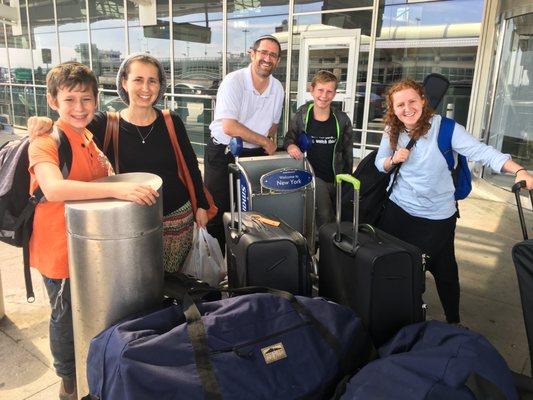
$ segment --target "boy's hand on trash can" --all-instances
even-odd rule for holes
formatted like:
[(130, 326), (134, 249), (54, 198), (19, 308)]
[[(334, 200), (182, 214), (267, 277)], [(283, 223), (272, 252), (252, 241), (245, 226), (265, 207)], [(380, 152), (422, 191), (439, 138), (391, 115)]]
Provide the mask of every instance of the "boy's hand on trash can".
[(293, 158), (297, 160), (299, 160), (303, 157), (303, 153), (300, 150), (295, 144), (292, 144), (287, 147), (287, 151), (289, 155)]
[(113, 183), (115, 192), (113, 196), (118, 199), (130, 201), (134, 202), (140, 205), (152, 205), (156, 203), (156, 198), (159, 197), (159, 193), (151, 187), (147, 185), (141, 185), (136, 183), (124, 182), (120, 182), (116, 183)]

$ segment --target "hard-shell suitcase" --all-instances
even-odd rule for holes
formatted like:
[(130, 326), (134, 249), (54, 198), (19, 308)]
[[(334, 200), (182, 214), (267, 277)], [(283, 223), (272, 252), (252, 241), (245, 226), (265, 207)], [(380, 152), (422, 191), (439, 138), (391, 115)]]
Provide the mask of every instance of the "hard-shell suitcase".
[[(257, 212), (241, 212), (240, 199), (237, 201), (238, 217), (235, 221), (233, 194), (234, 194), (233, 175), (239, 180), (240, 171), (233, 163), (230, 167), (230, 196), (231, 212), (223, 215), (226, 239), (226, 250), (229, 288), (237, 288), (247, 286), (264, 286), (277, 289), (304, 296), (311, 296), (312, 289), (311, 278), (312, 260), (304, 237), (297, 231), (282, 221), (269, 217)], [(239, 181), (236, 186), (240, 187)]]
[[(422, 294), (425, 288), (424, 258), (419, 249), (371, 226), (358, 224), (358, 203), (359, 181), (348, 174), (337, 176), (337, 209), (336, 222), (324, 225), (319, 232), (319, 242), (320, 250), (318, 266), (319, 286), (319, 295), (351, 307), (363, 320), (375, 345), (379, 346), (391, 337), (403, 326), (425, 320), (425, 306), (422, 299)], [(351, 182), (354, 187), (354, 217), (352, 222), (340, 222), (341, 181)]]
[[(522, 242), (515, 244), (512, 250), (512, 256), (516, 271), (521, 299), (525, 326), (527, 335), (530, 354), (531, 366), (533, 372), (533, 239), (529, 239), (524, 213), (520, 197), (520, 190), (526, 182), (521, 181), (512, 186), (512, 190), (515, 194), (520, 222), (524, 239)], [(533, 208), (533, 191), (529, 190), (529, 194)]]

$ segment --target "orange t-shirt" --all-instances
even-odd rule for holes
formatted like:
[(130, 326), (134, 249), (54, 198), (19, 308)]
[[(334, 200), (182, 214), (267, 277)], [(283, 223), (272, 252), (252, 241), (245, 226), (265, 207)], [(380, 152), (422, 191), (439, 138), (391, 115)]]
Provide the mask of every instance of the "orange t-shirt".
[[(60, 279), (69, 277), (67, 250), (67, 239), (64, 202), (44, 202), (38, 204), (35, 211), (33, 226), (33, 232), (30, 239), (30, 266), (38, 269), (41, 274), (49, 278)], [(61, 128), (68, 138), (72, 151), (72, 165), (67, 179), (87, 182), (99, 178), (108, 176), (110, 171), (108, 162), (106, 157), (97, 147), (92, 139), (92, 135), (87, 129), (83, 135), (75, 131), (67, 124), (57, 121), (56, 125)], [(34, 172), (34, 166), (42, 162), (53, 163), (59, 167), (58, 142), (51, 134), (34, 139), (30, 144), (29, 149), (30, 194), (38, 185)]]

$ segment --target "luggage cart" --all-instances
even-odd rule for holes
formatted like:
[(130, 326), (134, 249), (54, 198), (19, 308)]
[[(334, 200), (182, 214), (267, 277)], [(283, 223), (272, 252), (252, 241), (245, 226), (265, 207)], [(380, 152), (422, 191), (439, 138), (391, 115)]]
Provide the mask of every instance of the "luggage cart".
[[(240, 171), (240, 179), (241, 207), (242, 211), (257, 211), (269, 216), (279, 218), (299, 232), (306, 238), (311, 254), (314, 254), (315, 232), (314, 220), (315, 212), (315, 182), (314, 171), (305, 156), (300, 160), (294, 159), (287, 154), (257, 157), (251, 157), (239, 158), (242, 148), (242, 139), (238, 137), (233, 137), (228, 148), (236, 159), (236, 164)], [(299, 142), (301, 150), (307, 150), (307, 141), (305, 138)]]

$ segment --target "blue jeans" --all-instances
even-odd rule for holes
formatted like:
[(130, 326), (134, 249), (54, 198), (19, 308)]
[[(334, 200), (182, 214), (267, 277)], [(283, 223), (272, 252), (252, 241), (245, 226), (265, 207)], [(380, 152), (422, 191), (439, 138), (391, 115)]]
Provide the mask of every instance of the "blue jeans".
[(75, 359), (71, 304), (70, 279), (53, 279), (43, 276), (46, 289), (49, 297), (51, 308), (51, 314), (49, 330), (50, 343), (50, 347), (54, 361), (54, 367), (58, 376), (62, 378), (71, 378), (75, 377)]

